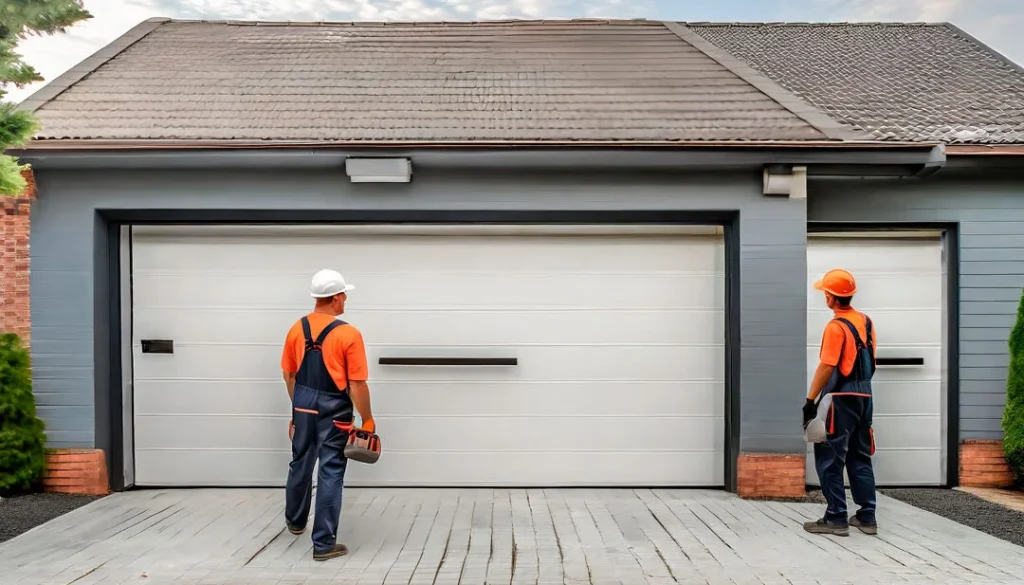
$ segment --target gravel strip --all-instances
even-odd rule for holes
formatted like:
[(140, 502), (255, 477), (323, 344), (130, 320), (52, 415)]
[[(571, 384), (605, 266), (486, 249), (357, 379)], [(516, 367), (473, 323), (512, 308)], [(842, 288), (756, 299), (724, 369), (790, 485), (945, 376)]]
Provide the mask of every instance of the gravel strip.
[(28, 495), (4, 498), (0, 502), (0, 543), (11, 539), (33, 528), (100, 498), (100, 496), (85, 496), (50, 493), (37, 493)]
[[(993, 536), (1020, 546), (1024, 546), (1024, 513), (990, 502), (968, 493), (949, 489), (887, 489), (878, 491), (890, 497), (941, 516)], [(884, 524), (884, 519), (880, 518), (880, 522)]]

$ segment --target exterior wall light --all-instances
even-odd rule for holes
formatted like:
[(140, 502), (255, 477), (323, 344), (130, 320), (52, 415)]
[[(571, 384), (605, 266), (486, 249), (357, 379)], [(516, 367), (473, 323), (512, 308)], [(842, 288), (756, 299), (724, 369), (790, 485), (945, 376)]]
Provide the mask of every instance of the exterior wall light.
[(346, 172), (352, 183), (410, 183), (412, 173), (411, 160), (407, 158), (347, 158), (345, 162)]

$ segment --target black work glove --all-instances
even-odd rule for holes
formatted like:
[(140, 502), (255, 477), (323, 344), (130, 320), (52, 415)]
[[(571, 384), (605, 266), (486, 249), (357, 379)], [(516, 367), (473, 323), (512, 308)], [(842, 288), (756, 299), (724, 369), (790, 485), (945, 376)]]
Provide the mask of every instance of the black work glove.
[(817, 415), (817, 406), (814, 400), (807, 398), (802, 408), (803, 418), (803, 426), (806, 427), (810, 421), (814, 419)]

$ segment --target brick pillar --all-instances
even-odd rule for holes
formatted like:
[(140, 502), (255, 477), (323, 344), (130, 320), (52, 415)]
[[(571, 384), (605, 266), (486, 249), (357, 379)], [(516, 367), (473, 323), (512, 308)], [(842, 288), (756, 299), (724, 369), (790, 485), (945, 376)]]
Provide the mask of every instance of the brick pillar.
[(742, 498), (778, 498), (783, 499), (802, 498), (806, 496), (805, 455), (784, 454), (741, 453), (737, 463), (737, 493)]
[(33, 174), (30, 170), (22, 173), (29, 185), (25, 192), (18, 196), (0, 196), (0, 331), (18, 334), (27, 348), (30, 344), (30, 298), (29, 293), (30, 281), (29, 270), (30, 256), (29, 251), (30, 217), (31, 207), (36, 195), (36, 188)]
[(46, 457), (46, 469), (43, 480), (44, 490), (50, 492), (91, 495), (105, 495), (109, 492), (105, 453), (101, 450), (91, 449), (57, 449), (48, 451)]
[(1002, 441), (998, 440), (964, 440), (960, 447), (960, 472), (959, 484), (964, 487), (1001, 488), (1012, 486), (1014, 482), (1014, 475), (1005, 458)]

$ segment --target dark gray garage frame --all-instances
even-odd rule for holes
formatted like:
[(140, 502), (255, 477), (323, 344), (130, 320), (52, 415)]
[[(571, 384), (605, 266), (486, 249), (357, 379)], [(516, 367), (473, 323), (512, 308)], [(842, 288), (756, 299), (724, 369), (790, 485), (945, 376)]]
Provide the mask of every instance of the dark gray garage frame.
[(740, 292), (739, 288), (740, 256), (739, 210), (652, 210), (634, 211), (588, 210), (485, 211), (459, 210), (199, 210), (177, 209), (97, 209), (94, 249), (94, 279), (95, 447), (106, 453), (111, 489), (125, 490), (124, 459), (132, 454), (125, 452), (123, 403), (122, 324), (121, 227), (127, 225), (220, 225), (243, 224), (303, 225), (346, 224), (566, 224), (716, 225), (724, 227), (725, 265), (725, 441), (724, 482), (726, 490), (735, 492), (740, 441)]
[(947, 398), (946, 437), (947, 463), (945, 487), (953, 487), (959, 484), (960, 402), (959, 372), (960, 360), (960, 336), (959, 224), (955, 222), (896, 222), (892, 223), (830, 222), (808, 221), (807, 234), (829, 232), (871, 232), (904, 231), (937, 231), (942, 232), (946, 253), (945, 311), (947, 316), (945, 357), (947, 361)]

